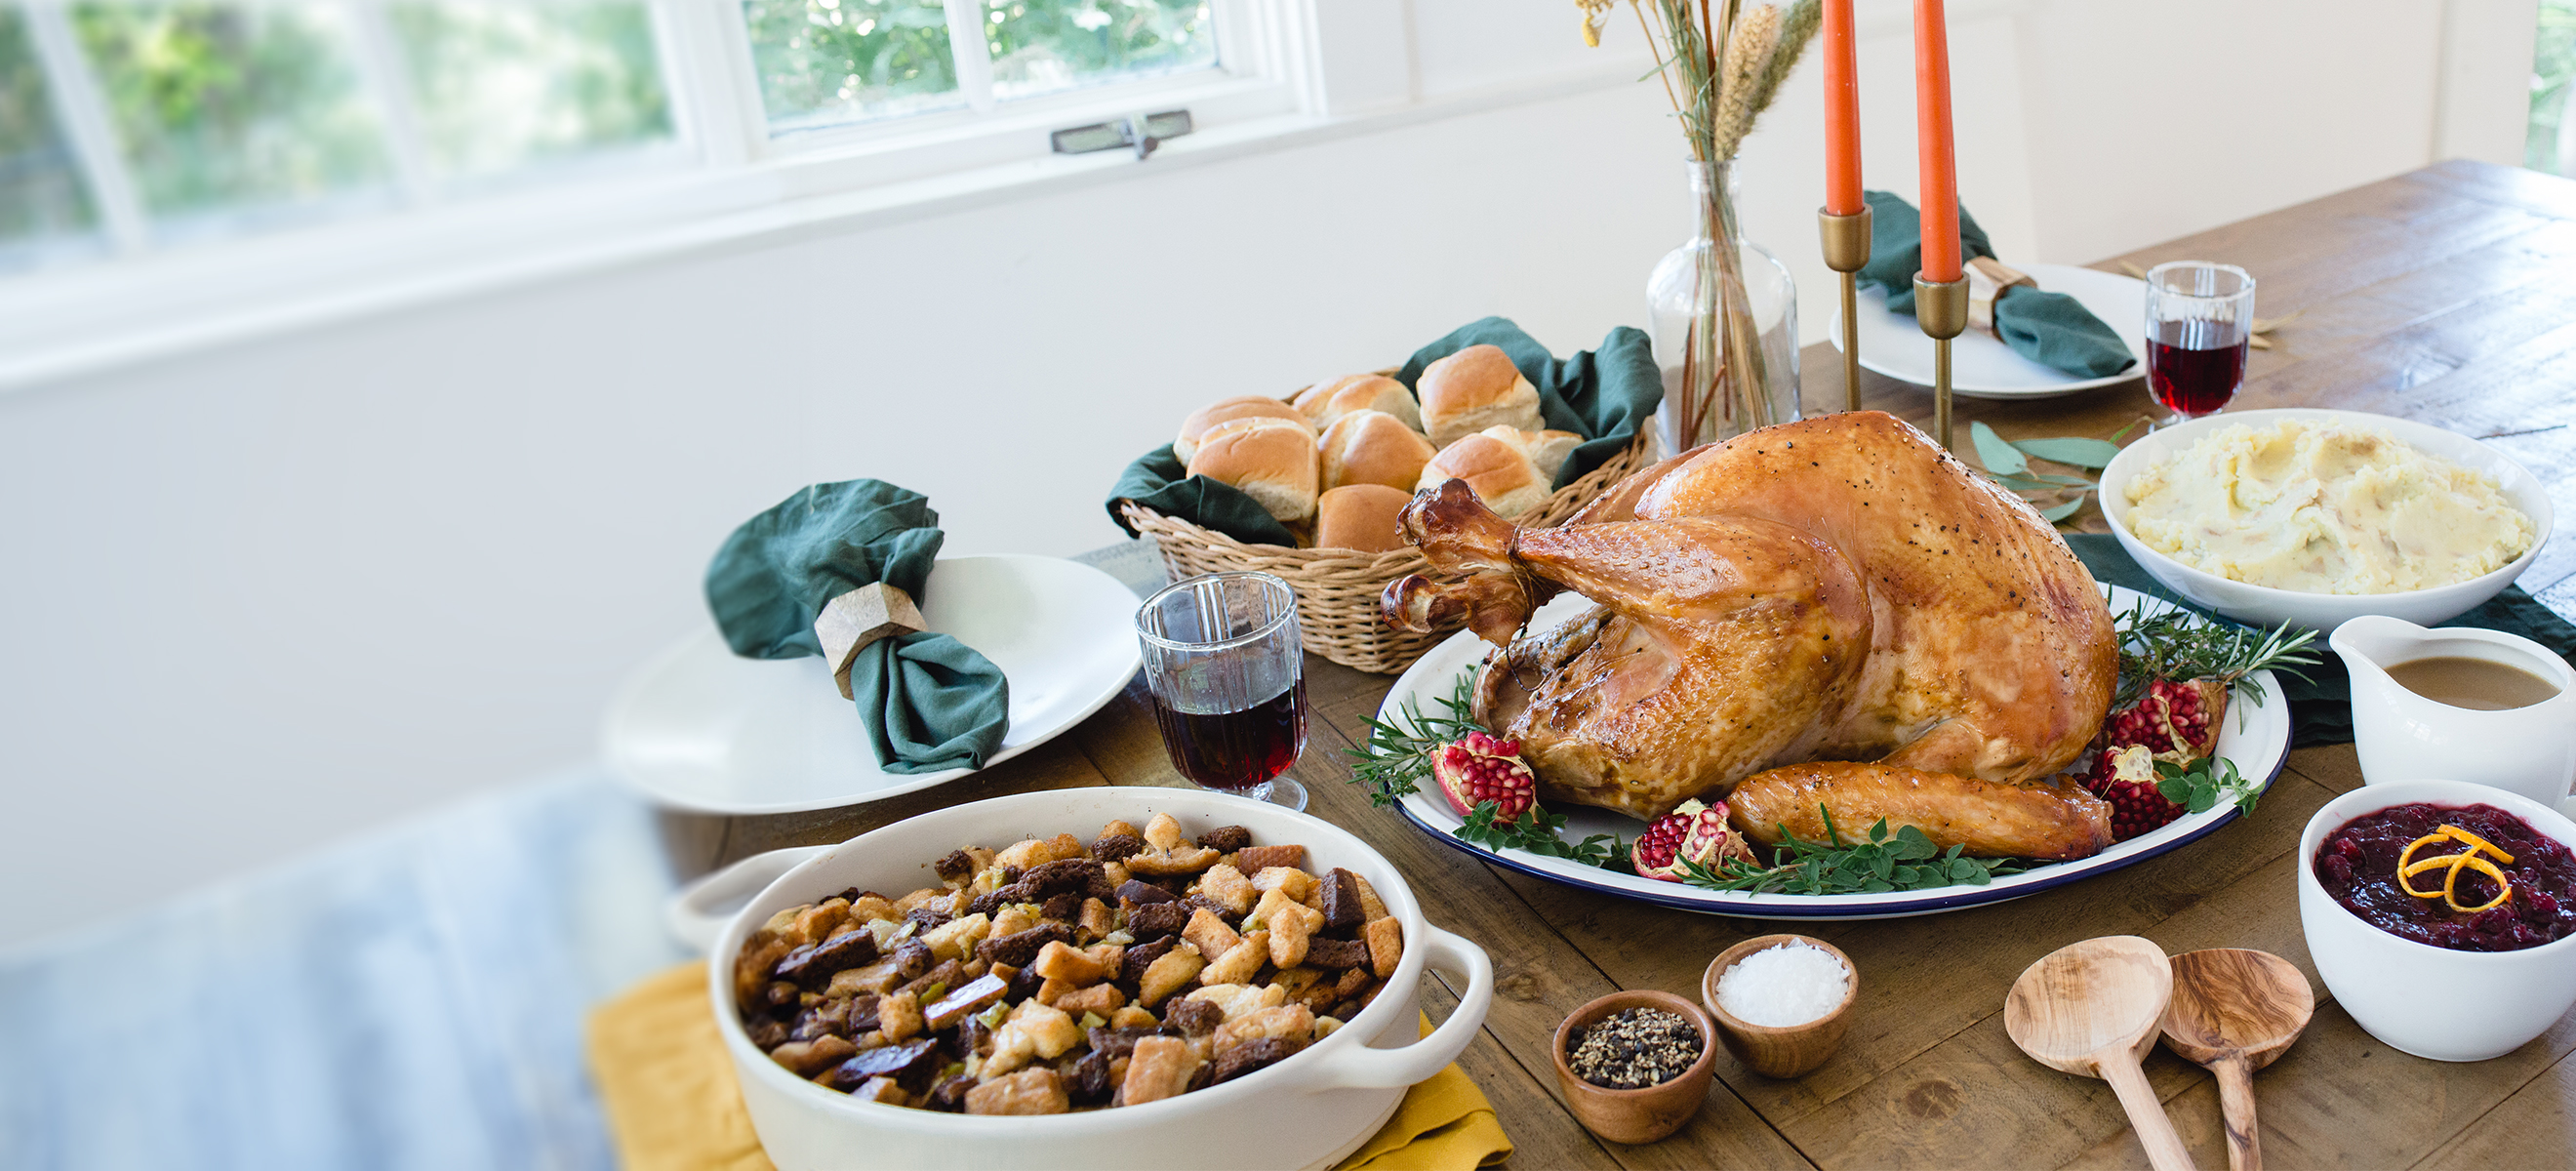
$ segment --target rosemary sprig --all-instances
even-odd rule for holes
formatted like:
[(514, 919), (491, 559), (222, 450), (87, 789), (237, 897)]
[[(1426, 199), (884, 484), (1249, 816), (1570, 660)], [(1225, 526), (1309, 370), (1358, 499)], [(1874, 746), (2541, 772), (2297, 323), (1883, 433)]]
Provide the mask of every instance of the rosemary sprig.
[(1470, 731), (1482, 730), (1472, 714), (1472, 696), (1477, 673), (1473, 668), (1460, 675), (1449, 696), (1434, 699), (1447, 713), (1426, 715), (1413, 703), (1404, 704), (1393, 722), (1363, 716), (1369, 735), (1362, 745), (1344, 751), (1352, 760), (1351, 783), (1369, 786), (1373, 805), (1383, 807), (1419, 790), (1420, 785), (1431, 776), (1433, 754)]
[(2258, 671), (2271, 670), (2307, 679), (2300, 667), (2317, 665), (2321, 660), (2310, 647), (2317, 634), (2312, 629), (2293, 632), (2287, 622), (2268, 633), (2216, 621), (2178, 607), (2150, 614), (2143, 599), (2113, 620), (2119, 643), (2119, 680), (2112, 709), (2123, 710), (2142, 700), (2150, 683), (2157, 680), (2185, 681), (2210, 677), (2260, 703), (2266, 698), (2261, 686), (2249, 677)]
[(1828, 831), (1826, 843), (1805, 842), (1781, 826), (1782, 844), (1774, 849), (1774, 865), (1766, 868), (1730, 858), (1714, 869), (1684, 860), (1684, 882), (1707, 890), (1826, 895), (1929, 889), (1957, 885), (1987, 885), (1994, 875), (2019, 872), (2025, 865), (2017, 860), (1965, 858), (1960, 845), (1939, 850), (1917, 826), (1905, 825), (1891, 834), (1883, 817), (1871, 829), (1867, 841), (1844, 844), (1825, 807), (1819, 806)]
[(1611, 834), (1594, 834), (1573, 845), (1564, 841), (1560, 833), (1569, 819), (1564, 815), (1551, 815), (1534, 805), (1517, 821), (1496, 821), (1500, 808), (1494, 801), (1483, 801), (1468, 814), (1463, 825), (1452, 833), (1462, 840), (1495, 849), (1515, 848), (1546, 856), (1563, 858), (1607, 869), (1622, 870), (1630, 869), (1630, 844)]

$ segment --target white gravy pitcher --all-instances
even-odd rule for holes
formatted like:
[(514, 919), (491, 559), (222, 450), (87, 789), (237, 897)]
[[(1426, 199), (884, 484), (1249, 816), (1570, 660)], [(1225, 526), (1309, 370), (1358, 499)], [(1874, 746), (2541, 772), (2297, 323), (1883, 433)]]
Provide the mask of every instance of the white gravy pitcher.
[[(2493, 786), (2559, 809), (2576, 777), (2576, 674), (2560, 656), (2534, 641), (2510, 633), (2476, 628), (2428, 629), (2398, 618), (2369, 614), (2338, 626), (2328, 642), (2348, 666), (2356, 747), (2366, 784), (2446, 778)], [(2391, 678), (2385, 667), (2435, 657), (2475, 658), (2514, 668), (2552, 683), (2558, 694), (2536, 704), (2507, 710), (2475, 710), (2441, 703), (2418, 694)]]

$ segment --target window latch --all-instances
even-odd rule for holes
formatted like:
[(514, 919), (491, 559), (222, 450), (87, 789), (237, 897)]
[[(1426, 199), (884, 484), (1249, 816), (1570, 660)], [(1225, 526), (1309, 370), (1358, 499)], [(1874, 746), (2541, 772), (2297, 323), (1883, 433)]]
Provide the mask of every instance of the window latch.
[(1191, 133), (1194, 127), (1190, 113), (1184, 109), (1126, 117), (1115, 121), (1057, 130), (1050, 135), (1054, 153), (1079, 154), (1121, 148), (1132, 148), (1140, 161), (1146, 158), (1165, 140)]

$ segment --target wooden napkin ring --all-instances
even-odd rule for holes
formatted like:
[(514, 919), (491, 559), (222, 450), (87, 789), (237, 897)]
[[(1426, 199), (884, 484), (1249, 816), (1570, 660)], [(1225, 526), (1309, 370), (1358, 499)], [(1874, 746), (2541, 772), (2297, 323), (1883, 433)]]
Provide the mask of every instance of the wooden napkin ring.
[(2035, 279), (1990, 257), (1969, 258), (1965, 274), (1969, 284), (1971, 326), (2001, 340), (1994, 322), (1994, 305), (2007, 289), (2017, 286), (2038, 287)]
[(927, 626), (911, 597), (901, 589), (879, 581), (832, 598), (815, 620), (814, 628), (827, 661), (832, 664), (835, 682), (845, 699), (855, 698), (849, 679), (854, 658), (861, 649), (880, 639), (925, 630)]

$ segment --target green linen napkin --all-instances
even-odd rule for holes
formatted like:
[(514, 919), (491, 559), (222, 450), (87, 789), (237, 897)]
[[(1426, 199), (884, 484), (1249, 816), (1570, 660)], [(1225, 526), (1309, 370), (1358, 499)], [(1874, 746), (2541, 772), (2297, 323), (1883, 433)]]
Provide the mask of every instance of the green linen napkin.
[[(2322, 661), (2315, 666), (2300, 668), (2309, 678), (2277, 674), (2291, 703), (2294, 748), (2353, 742), (2349, 676), (2340, 658), (2319, 639), (2313, 645)], [(2576, 663), (2576, 629), (2516, 585), (2510, 587), (2473, 610), (2438, 625), (2499, 630), (2528, 637)], [(2100, 583), (2121, 586), (2167, 600), (2204, 614), (2163, 587), (2109, 534), (2070, 534), (2065, 539)]]
[[(865, 479), (809, 486), (737, 528), (719, 549), (706, 574), (708, 604), (731, 650), (745, 658), (782, 659), (823, 654), (812, 624), (827, 603), (850, 590), (882, 581), (921, 601), (944, 534), (924, 496), (881, 481)], [(998, 750), (1007, 730), (1008, 686), (1004, 673), (982, 654), (945, 634), (917, 632), (878, 640), (859, 650), (850, 673), (851, 688), (882, 769), (889, 773), (914, 774), (980, 766)]]
[[(2021, 286), (2004, 290), (1993, 307), (1997, 330), (2007, 347), (2031, 360), (2079, 377), (2105, 377), (2129, 368), (2137, 361), (2123, 338), (2070, 295)], [(1866, 191), (1873, 227), (1871, 261), (1856, 275), (1859, 282), (1885, 289), (1888, 310), (1911, 315), (1914, 307), (1913, 277), (1920, 268), (1920, 222), (1917, 210), (1898, 196), (1883, 191)], [(1996, 257), (1988, 238), (1963, 206), (1960, 211), (1960, 234), (1965, 255)]]
[[(1631, 327), (1615, 327), (1596, 351), (1581, 352), (1561, 361), (1507, 318), (1489, 317), (1458, 329), (1417, 351), (1393, 377), (1411, 390), (1428, 364), (1476, 344), (1492, 344), (1502, 348), (1538, 391), (1546, 427), (1586, 436), (1559, 470), (1553, 485), (1559, 488), (1596, 469), (1626, 447), (1660, 403), (1663, 383), (1646, 334)], [(1294, 537), (1259, 505), (1231, 486), (1202, 477), (1189, 477), (1168, 444), (1131, 463), (1116, 481), (1106, 506), (1114, 522), (1135, 536), (1118, 510), (1121, 501), (1131, 501), (1253, 544), (1295, 545)]]

